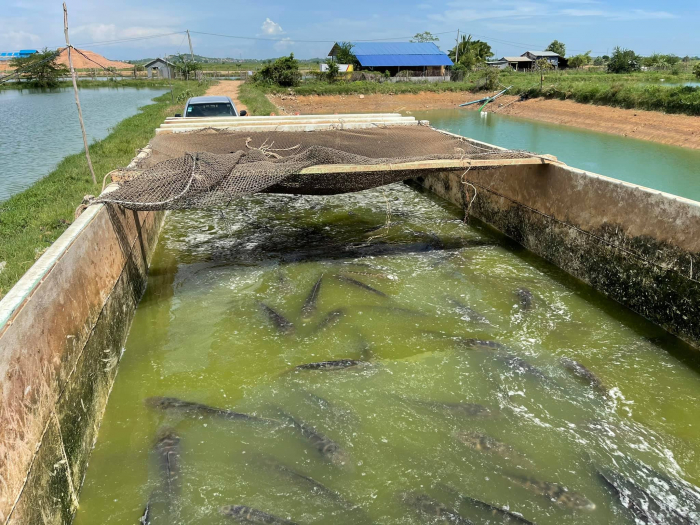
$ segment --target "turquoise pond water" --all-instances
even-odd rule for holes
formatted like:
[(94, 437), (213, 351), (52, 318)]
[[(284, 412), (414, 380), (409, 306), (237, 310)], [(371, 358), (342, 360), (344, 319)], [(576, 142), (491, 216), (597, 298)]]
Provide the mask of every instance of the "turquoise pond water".
[[(700, 151), (579, 129), (567, 126), (545, 123), (493, 113), (481, 118), (478, 112), (453, 109), (416, 112), (410, 113), (417, 118), (429, 120), (432, 126), (464, 136), (511, 149), (522, 149), (544, 154), (552, 154), (570, 166), (692, 199), (700, 201)], [(700, 117), (698, 120), (698, 133), (700, 133)]]

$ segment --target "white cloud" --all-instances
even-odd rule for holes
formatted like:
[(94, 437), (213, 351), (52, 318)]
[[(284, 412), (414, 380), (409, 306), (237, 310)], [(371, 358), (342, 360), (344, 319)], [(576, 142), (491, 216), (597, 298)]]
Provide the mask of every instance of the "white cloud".
[(1, 33), (0, 42), (6, 51), (16, 51), (20, 49), (25, 49), (38, 47), (41, 43), (42, 39), (37, 35), (23, 31), (7, 31)]
[(613, 11), (578, 9), (564, 9), (559, 13), (564, 16), (575, 17), (599, 17), (614, 20), (624, 21), (629, 20), (673, 19), (677, 17), (674, 14), (663, 11), (647, 11), (638, 9), (634, 9), (629, 11)]
[(290, 38), (283, 38), (283, 39), (279, 41), (274, 44), (274, 48), (277, 50), (285, 50), (293, 46), (296, 43)]
[[(120, 28), (115, 24), (105, 24), (97, 23), (78, 26), (71, 30), (71, 44), (74, 40), (77, 45), (85, 43), (136, 38), (150, 37), (155, 35), (172, 33), (177, 30), (167, 27), (151, 27), (135, 26)], [(180, 33), (156, 38), (149, 38), (145, 40), (137, 40), (133, 42), (123, 42), (122, 45), (130, 47), (151, 47), (154, 45), (178, 45), (183, 43), (184, 31)]]
[(489, 3), (490, 9), (484, 9), (482, 2), (471, 1), (448, 2), (449, 9), (442, 13), (429, 15), (429, 18), (443, 23), (466, 22), (493, 19), (520, 19), (541, 16), (547, 13), (547, 6), (539, 3), (525, 1), (505, 0), (496, 0)]
[(269, 18), (266, 18), (261, 27), (264, 34), (269, 35), (274, 35), (281, 34), (284, 32), (281, 26), (273, 21)]

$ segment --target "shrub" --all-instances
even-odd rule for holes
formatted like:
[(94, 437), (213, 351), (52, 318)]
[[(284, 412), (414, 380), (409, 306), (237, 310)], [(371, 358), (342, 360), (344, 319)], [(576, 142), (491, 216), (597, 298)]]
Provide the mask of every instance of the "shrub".
[(696, 78), (700, 79), (700, 62), (698, 63), (696, 63), (693, 70), (693, 74), (694, 74)]
[(327, 69), (324, 74), (323, 78), (330, 83), (334, 83), (337, 79), (339, 74), (339, 70), (338, 63), (330, 58), (326, 60)]
[(282, 57), (277, 59), (273, 62), (265, 64), (260, 71), (256, 72), (253, 77), (253, 81), (270, 85), (276, 85), (284, 87), (293, 87), (298, 85), (301, 80), (301, 74), (299, 71), (299, 63), (294, 57), (293, 52), (287, 57)]
[(628, 73), (640, 70), (640, 61), (638, 56), (631, 50), (616, 47), (608, 63), (608, 72), (613, 73)]

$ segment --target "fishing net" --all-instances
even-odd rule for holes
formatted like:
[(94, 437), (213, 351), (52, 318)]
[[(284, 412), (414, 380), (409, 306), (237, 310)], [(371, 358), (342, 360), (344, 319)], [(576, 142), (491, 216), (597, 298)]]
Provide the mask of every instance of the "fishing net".
[(361, 191), (418, 176), (415, 167), (400, 166), (404, 163), (445, 159), (499, 159), (504, 160), (531, 157), (530, 153), (476, 145), (462, 138), (439, 132), (427, 126), (396, 126), (377, 128), (294, 132), (282, 131), (258, 132), (224, 131), (209, 129), (186, 133), (159, 134), (151, 142), (152, 154), (137, 165), (134, 177), (121, 183), (120, 187), (94, 201), (114, 203), (133, 210), (198, 209), (227, 206), (238, 197), (259, 192), (323, 195)]

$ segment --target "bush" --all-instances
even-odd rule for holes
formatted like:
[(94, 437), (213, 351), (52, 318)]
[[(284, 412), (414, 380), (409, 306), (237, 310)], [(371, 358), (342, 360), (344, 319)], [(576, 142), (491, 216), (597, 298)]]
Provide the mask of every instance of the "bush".
[(334, 83), (337, 79), (339, 74), (339, 70), (338, 63), (330, 58), (326, 60), (327, 69), (323, 75), (323, 78), (330, 83)]
[(282, 57), (277, 59), (273, 62), (265, 64), (260, 71), (256, 72), (253, 77), (254, 82), (285, 87), (293, 87), (299, 85), (301, 78), (301, 74), (299, 71), (299, 63), (294, 57), (293, 52), (287, 57)]
[(476, 88), (480, 90), (494, 90), (500, 86), (499, 79), (500, 73), (500, 69), (490, 67), (478, 73), (476, 81)]
[(694, 74), (696, 78), (700, 79), (700, 62), (698, 63), (696, 63), (693, 70), (693, 74)]
[(640, 70), (640, 61), (638, 56), (631, 50), (616, 47), (608, 63), (608, 72), (617, 74), (622, 73), (628, 73)]

